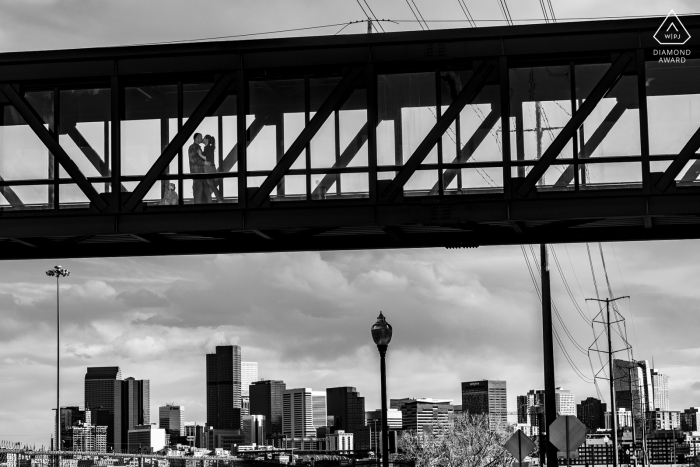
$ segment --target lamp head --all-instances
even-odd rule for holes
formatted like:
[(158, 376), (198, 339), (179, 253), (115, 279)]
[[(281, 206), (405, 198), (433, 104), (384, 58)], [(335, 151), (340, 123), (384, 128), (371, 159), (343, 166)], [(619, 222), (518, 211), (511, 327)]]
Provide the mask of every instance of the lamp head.
[(46, 275), (52, 277), (65, 277), (70, 275), (70, 273), (67, 269), (62, 267), (59, 265), (53, 267), (53, 269), (46, 271)]
[(390, 343), (392, 336), (392, 327), (386, 320), (384, 316), (380, 310), (380, 314), (377, 319), (377, 322), (372, 326), (371, 331), (373, 339), (376, 345), (387, 345)]

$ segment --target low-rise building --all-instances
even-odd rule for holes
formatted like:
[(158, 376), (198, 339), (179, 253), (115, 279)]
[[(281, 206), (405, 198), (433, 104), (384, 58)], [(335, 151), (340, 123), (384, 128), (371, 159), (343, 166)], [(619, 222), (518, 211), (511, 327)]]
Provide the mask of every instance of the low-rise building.
[(137, 425), (132, 429), (128, 430), (128, 453), (154, 453), (163, 449), (167, 446), (166, 437), (166, 429), (158, 428), (153, 423), (146, 425)]
[(338, 430), (333, 433), (326, 435), (326, 451), (337, 451), (350, 452), (354, 450), (353, 435), (352, 433), (347, 433), (343, 430)]
[(72, 431), (72, 451), (107, 452), (107, 426), (94, 426), (89, 423), (78, 422), (71, 427)]

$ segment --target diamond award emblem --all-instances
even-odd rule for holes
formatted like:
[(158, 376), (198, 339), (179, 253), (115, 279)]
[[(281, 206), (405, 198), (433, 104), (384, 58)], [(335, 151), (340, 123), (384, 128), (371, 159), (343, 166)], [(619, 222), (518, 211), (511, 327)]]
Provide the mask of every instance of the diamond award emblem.
[(690, 39), (690, 35), (682, 23), (673, 10), (672, 9), (654, 35), (654, 37), (660, 45), (683, 45)]

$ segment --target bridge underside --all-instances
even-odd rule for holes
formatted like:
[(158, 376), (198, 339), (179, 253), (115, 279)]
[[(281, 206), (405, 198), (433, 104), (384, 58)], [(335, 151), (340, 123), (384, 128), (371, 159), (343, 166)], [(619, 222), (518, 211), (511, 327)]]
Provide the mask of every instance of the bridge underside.
[[(0, 259), (436, 247), (456, 248), (506, 244), (679, 239), (700, 238), (700, 59), (692, 40), (681, 49), (683, 60), (660, 61), (662, 48), (654, 40), (658, 19), (354, 36), (0, 54)], [(191, 147), (194, 134), (212, 135), (216, 143), (205, 156)], [(682, 19), (692, 37), (700, 37), (700, 17)]]

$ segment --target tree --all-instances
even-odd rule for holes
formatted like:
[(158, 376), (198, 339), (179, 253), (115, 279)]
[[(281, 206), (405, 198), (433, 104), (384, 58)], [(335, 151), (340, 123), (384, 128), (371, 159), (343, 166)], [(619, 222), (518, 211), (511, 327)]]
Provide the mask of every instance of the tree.
[(420, 433), (413, 431), (407, 431), (402, 433), (398, 441), (400, 453), (397, 460), (415, 462), (415, 467), (506, 467), (512, 463), (513, 458), (502, 446), (507, 440), (510, 434), (505, 426), (500, 426), (494, 429), (490, 428), (488, 415), (464, 413), (456, 416), (446, 424), (434, 425)]

